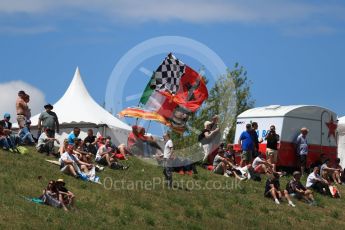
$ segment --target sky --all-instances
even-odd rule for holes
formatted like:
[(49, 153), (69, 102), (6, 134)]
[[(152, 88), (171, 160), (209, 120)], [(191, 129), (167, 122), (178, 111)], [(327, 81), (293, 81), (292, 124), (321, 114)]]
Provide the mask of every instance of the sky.
[[(149, 39), (164, 36), (178, 36), (192, 39), (205, 45), (220, 57), (227, 67), (232, 68), (236, 62), (246, 68), (251, 85), (251, 92), (256, 106), (304, 104), (318, 105), (329, 108), (337, 113), (339, 117), (345, 116), (345, 108), (342, 99), (345, 78), (343, 69), (345, 65), (345, 2), (333, 0), (327, 1), (315, 1), (245, 0), (239, 1), (213, 0), (177, 0), (171, 1), (143, 0), (139, 1), (121, 0), (114, 1), (104, 0), (93, 1), (89, 0), (60, 1), (38, 0), (1, 0), (0, 5), (0, 114), (14, 111), (13, 99), (17, 91), (23, 88), (32, 94), (31, 106), (34, 114), (39, 112), (45, 102), (54, 103), (62, 96), (71, 81), (77, 65), (92, 97), (100, 104), (104, 103), (108, 80), (115, 66), (127, 52), (137, 45)], [(137, 105), (139, 99), (135, 97), (128, 100), (128, 96), (137, 95), (142, 92), (149, 78), (142, 69), (153, 72), (165, 57), (163, 50), (162, 53), (149, 58), (136, 66), (127, 79), (122, 97), (123, 106)], [(208, 64), (199, 62), (197, 57), (183, 55), (176, 52), (176, 56), (196, 70)]]

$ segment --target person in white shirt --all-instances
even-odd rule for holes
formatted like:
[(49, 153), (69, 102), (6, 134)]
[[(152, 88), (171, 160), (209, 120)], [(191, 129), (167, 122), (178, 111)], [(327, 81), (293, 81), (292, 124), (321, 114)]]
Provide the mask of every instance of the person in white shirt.
[(69, 145), (67, 148), (66, 152), (63, 154), (61, 156), (59, 160), (61, 165), (60, 166), (60, 171), (64, 173), (69, 174), (77, 178), (78, 178), (81, 171), (78, 165), (82, 166), (84, 168), (92, 166), (93, 165), (80, 161), (73, 153), (73, 145)]
[(163, 137), (166, 142), (164, 149), (163, 156), (163, 173), (168, 184), (168, 188), (172, 188), (172, 175), (173, 171), (172, 164), (172, 160), (174, 159), (173, 152), (173, 143), (170, 137), (170, 135), (169, 133), (165, 133)]
[(38, 152), (42, 153), (46, 153), (48, 155), (53, 154), (51, 155), (56, 155), (54, 151), (54, 143), (56, 140), (57, 144), (61, 144), (60, 143), (55, 137), (49, 135), (51, 131), (49, 128), (46, 128), (44, 132), (40, 135), (36, 148)]
[(321, 177), (319, 174), (319, 167), (314, 167), (313, 172), (308, 175), (306, 184), (306, 188), (309, 189), (313, 189), (320, 193), (324, 195), (329, 195), (331, 194), (329, 188), (329, 182)]
[(110, 141), (105, 139), (106, 138), (102, 138), (101, 141), (102, 145), (99, 148), (96, 154), (95, 161), (100, 164), (103, 165), (109, 166), (110, 167), (113, 160), (110, 155), (110, 151), (112, 151), (107, 147), (110, 145)]
[(273, 165), (271, 164), (266, 160), (264, 158), (262, 154), (261, 154), (255, 158), (252, 164), (252, 166), (255, 172), (261, 174), (272, 174), (274, 172), (273, 169)]

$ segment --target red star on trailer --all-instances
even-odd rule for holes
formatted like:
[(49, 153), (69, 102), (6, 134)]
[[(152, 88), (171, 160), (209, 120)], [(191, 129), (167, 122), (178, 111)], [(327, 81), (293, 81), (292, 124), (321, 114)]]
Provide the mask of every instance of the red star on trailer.
[(332, 135), (335, 139), (336, 137), (336, 135), (337, 123), (334, 122), (333, 117), (332, 115), (330, 121), (325, 123), (327, 126), (329, 130), (328, 134), (328, 138), (330, 138)]

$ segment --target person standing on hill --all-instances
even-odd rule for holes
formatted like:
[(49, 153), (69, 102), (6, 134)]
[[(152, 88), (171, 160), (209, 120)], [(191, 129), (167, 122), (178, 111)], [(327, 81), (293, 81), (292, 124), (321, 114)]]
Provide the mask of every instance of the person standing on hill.
[(252, 155), (252, 159), (256, 158), (259, 154), (259, 145), (262, 141), (263, 140), (259, 140), (259, 137), (257, 132), (258, 128), (258, 123), (256, 122), (252, 122), (252, 128), (250, 132), (253, 143), (254, 149), (253, 147)]
[(241, 147), (242, 151), (240, 166), (243, 167), (252, 162), (252, 152), (254, 148), (254, 145), (251, 134), (252, 127), (251, 124), (247, 124), (246, 127), (246, 131), (243, 131), (239, 138), (238, 143)]
[(303, 175), (305, 171), (306, 167), (308, 151), (308, 146), (307, 135), (309, 131), (307, 128), (304, 127), (300, 129), (301, 133), (299, 136), (298, 136), (296, 141), (297, 153), (299, 157), (301, 174)]
[(265, 139), (267, 142), (266, 154), (267, 160), (269, 163), (273, 165), (273, 171), (276, 171), (276, 166), (278, 159), (278, 143), (280, 139), (280, 136), (276, 133), (274, 124), (273, 126), (271, 124), (269, 133), (266, 135)]
[(51, 137), (55, 137), (55, 132), (59, 133), (59, 123), (58, 118), (55, 112), (51, 111), (53, 110), (53, 106), (50, 104), (48, 104), (44, 106), (45, 111), (41, 113), (39, 117), (38, 124), (39, 135), (47, 129), (49, 129), (51, 133), (49, 133), (50, 138)]
[(168, 184), (168, 187), (171, 189), (173, 185), (173, 180), (172, 176), (173, 170), (172, 165), (172, 161), (174, 157), (173, 154), (173, 143), (170, 137), (170, 135), (169, 133), (165, 133), (163, 137), (165, 142), (166, 142), (164, 149), (163, 158), (163, 173)]
[(24, 128), (26, 124), (26, 118), (29, 111), (29, 108), (26, 101), (27, 95), (23, 90), (22, 90), (18, 92), (18, 97), (16, 101), (16, 107), (17, 119), (18, 125), (20, 129)]

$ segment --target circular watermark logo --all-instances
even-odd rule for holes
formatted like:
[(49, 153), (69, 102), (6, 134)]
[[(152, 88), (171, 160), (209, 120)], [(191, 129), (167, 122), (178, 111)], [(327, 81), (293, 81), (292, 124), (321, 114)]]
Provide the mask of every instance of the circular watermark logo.
[[(133, 101), (132, 106), (136, 106), (143, 92), (128, 93), (126, 89), (126, 84), (136, 71), (139, 71), (147, 76), (147, 81), (148, 83), (152, 75), (152, 72), (142, 64), (147, 60), (155, 56), (160, 55), (164, 58), (171, 52), (177, 57), (181, 56), (188, 57), (199, 62), (202, 69), (198, 74), (204, 75), (207, 70), (207, 79), (216, 82), (219, 77), (227, 74), (227, 67), (221, 58), (211, 49), (201, 42), (189, 38), (178, 36), (161, 36), (146, 40), (135, 46), (122, 56), (115, 66), (108, 80), (105, 97), (105, 108), (114, 113), (118, 113), (127, 107), (129, 101)], [(199, 146), (199, 143), (196, 139), (195, 142), (189, 144), (188, 149), (184, 149), (184, 152), (189, 152), (188, 155), (184, 154), (184, 158), (189, 159), (186, 161), (182, 159), (175, 164), (184, 165), (201, 160), (203, 154), (192, 149), (192, 147)], [(149, 156), (154, 152), (149, 144), (147, 145), (143, 145), (142, 153), (152, 152)], [(142, 126), (149, 121), (140, 120), (138, 125)], [(164, 152), (164, 143), (160, 142), (161, 146), (161, 152)], [(189, 127), (190, 131), (198, 133), (201, 130), (194, 130)], [(133, 118), (133, 124), (137, 123), (136, 118)], [(200, 146), (199, 150), (204, 152), (204, 149)], [(156, 69), (160, 63), (159, 61), (155, 67)], [(165, 127), (162, 131), (166, 131)]]

